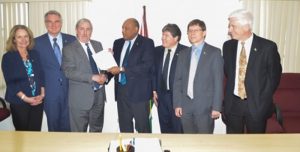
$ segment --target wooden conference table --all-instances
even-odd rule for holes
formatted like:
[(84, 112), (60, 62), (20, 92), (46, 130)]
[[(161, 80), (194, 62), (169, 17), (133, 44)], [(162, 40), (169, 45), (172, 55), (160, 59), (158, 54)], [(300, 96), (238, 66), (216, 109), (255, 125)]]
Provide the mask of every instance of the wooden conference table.
[[(188, 134), (182, 134), (178, 135), (174, 134), (131, 134), (129, 133), (125, 134), (121, 133), (123, 138), (160, 138), (161, 140), (163, 150), (167, 149), (173, 152), (300, 152), (300, 134), (270, 134), (248, 135), (210, 135)], [(4, 131), (0, 131), (0, 152), (107, 152), (108, 146), (111, 140), (115, 140), (119, 138), (120, 133), (60, 133), (38, 132), (26, 132)]]

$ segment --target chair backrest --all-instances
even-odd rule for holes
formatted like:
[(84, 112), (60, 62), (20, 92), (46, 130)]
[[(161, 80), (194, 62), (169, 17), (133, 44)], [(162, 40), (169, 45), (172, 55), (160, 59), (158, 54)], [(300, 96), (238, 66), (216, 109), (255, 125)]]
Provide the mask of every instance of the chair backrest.
[(4, 99), (0, 97), (0, 102), (2, 106), (0, 106), (0, 121), (4, 120), (5, 119), (10, 116), (10, 111), (8, 110)]
[(300, 112), (300, 73), (283, 73), (281, 77), (281, 80), (279, 86), (274, 95), (274, 102), (279, 106), (281, 111), (284, 112)]

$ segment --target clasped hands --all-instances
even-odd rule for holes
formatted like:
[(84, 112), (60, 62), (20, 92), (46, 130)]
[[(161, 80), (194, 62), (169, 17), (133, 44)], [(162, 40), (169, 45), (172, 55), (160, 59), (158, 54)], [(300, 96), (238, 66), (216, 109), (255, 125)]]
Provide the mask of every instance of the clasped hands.
[(25, 102), (31, 105), (31, 106), (35, 106), (41, 104), (43, 101), (45, 95), (41, 95), (43, 94), (37, 96), (31, 97), (29, 97), (25, 96), (23, 100)]

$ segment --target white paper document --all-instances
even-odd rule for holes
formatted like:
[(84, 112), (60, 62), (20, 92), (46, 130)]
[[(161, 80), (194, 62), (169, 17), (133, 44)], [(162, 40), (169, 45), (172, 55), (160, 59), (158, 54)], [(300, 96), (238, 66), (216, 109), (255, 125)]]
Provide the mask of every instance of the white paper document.
[(101, 70), (107, 70), (112, 67), (115, 66), (117, 66), (117, 64), (113, 56), (111, 51), (107, 50), (103, 50), (97, 53), (93, 54), (93, 57), (96, 63), (97, 67)]
[[(123, 149), (125, 149), (126, 145), (131, 144), (133, 144), (135, 151), (136, 152), (162, 152), (161, 143), (160, 144), (160, 139), (156, 138), (137, 138), (133, 139), (133, 138), (131, 139), (123, 139), (122, 141)], [(120, 144), (118, 140), (112, 140), (110, 143), (109, 148), (109, 152), (116, 152), (116, 150), (119, 145)]]

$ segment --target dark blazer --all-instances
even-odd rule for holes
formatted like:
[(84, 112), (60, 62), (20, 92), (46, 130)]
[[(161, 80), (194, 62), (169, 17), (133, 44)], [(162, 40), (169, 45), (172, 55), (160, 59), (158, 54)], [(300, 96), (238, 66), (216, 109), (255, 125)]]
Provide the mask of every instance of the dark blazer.
[[(247, 96), (248, 104), (250, 112), (254, 119), (260, 118), (265, 119), (269, 117), (272, 113), (273, 95), (280, 81), (282, 69), (280, 62), (280, 56), (277, 50), (277, 44), (269, 40), (259, 37), (254, 34), (250, 52), (245, 80), (245, 84)], [(234, 99), (235, 72), (236, 66), (236, 58), (238, 42), (237, 40), (229, 40), (224, 43), (223, 48), (224, 66), (224, 70), (227, 81), (225, 88), (224, 107), (224, 111), (225, 115), (229, 113), (231, 109), (232, 103)]]
[[(127, 79), (127, 83), (126, 85), (129, 91), (128, 92), (129, 101), (136, 102), (143, 102), (147, 101), (151, 98), (152, 92), (151, 84), (152, 74), (152, 69), (154, 61), (154, 43), (152, 39), (146, 38), (138, 35), (130, 51), (128, 59), (128, 64), (125, 70), (125, 74)], [(114, 57), (119, 67), (120, 65), (120, 58), (122, 50), (125, 40), (122, 38), (114, 41), (113, 47)], [(119, 75), (115, 75), (115, 93), (116, 101), (118, 101), (118, 85)]]
[[(27, 95), (25, 96), (32, 97), (30, 85), (28, 79), (27, 73), (22, 59), (18, 51), (9, 51), (4, 54), (2, 60), (2, 69), (6, 84), (7, 87), (5, 97), (6, 100), (11, 103), (22, 104), (27, 104), (21, 100), (16, 94), (20, 91), (21, 91)], [(36, 95), (40, 95), (41, 87), (45, 86), (44, 85), (44, 76), (40, 66), (40, 62), (39, 57), (36, 51), (34, 50), (30, 50), (29, 52), (28, 50), (29, 56), (29, 58), (32, 63), (34, 75), (34, 79), (36, 83)]]
[[(165, 49), (163, 46), (159, 46), (155, 48), (155, 56), (154, 58), (155, 62), (154, 66), (155, 72), (154, 71), (155, 76), (154, 80), (153, 89), (155, 91), (157, 91), (158, 95), (162, 93), (163, 89), (162, 91), (162, 71), (163, 66), (164, 54)], [(178, 56), (180, 52), (181, 51), (188, 48), (187, 46), (183, 45), (178, 43), (177, 47), (175, 51), (174, 56), (172, 60), (170, 69), (169, 78), (169, 84), (170, 90), (173, 90), (174, 79), (177, 62)]]
[[(50, 41), (49, 40), (48, 33), (47, 33), (35, 38), (35, 48), (39, 54), (40, 55), (41, 63), (42, 68), (45, 76), (45, 100), (58, 100), (55, 98), (59, 97), (60, 92), (56, 89), (63, 87), (63, 94), (67, 95), (67, 90), (68, 82), (58, 62), (54, 53), (54, 51)], [(64, 47), (70, 43), (76, 40), (76, 37), (67, 34), (61, 33), (62, 34), (63, 46)]]

